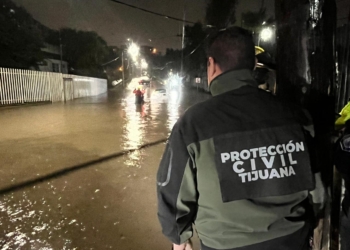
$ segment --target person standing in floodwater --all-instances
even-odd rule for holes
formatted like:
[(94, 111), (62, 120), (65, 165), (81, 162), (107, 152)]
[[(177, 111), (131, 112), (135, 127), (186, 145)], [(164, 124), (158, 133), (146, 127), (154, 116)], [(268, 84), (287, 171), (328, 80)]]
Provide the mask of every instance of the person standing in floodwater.
[(136, 104), (140, 104), (144, 101), (143, 100), (144, 91), (141, 91), (139, 87), (138, 89), (134, 89), (133, 93), (135, 94), (135, 102)]

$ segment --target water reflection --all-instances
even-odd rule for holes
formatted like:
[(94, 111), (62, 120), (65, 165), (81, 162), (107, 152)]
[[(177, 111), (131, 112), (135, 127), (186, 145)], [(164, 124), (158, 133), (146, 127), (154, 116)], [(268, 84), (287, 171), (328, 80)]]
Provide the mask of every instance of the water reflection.
[(168, 108), (168, 119), (167, 124), (169, 131), (169, 135), (173, 127), (177, 121), (179, 117), (179, 109), (180, 105), (176, 102), (172, 103), (169, 103)]
[(180, 114), (179, 113), (181, 100), (182, 98), (182, 92), (180, 87), (179, 89), (173, 90), (172, 89), (168, 95), (168, 110), (167, 108), (168, 114), (168, 119), (167, 123), (169, 131), (169, 133), (170, 133), (173, 127), (179, 118)]
[[(175, 92), (171, 91), (165, 95), (156, 93), (155, 89), (149, 88), (146, 89), (144, 100), (145, 101), (142, 105), (135, 104), (135, 96), (132, 92), (134, 86), (128, 88), (123, 102), (124, 120), (124, 125), (122, 140), (123, 149), (126, 150), (137, 148), (146, 143), (164, 138), (168, 136), (179, 117), (179, 111), (181, 100), (181, 92), (179, 91)], [(140, 161), (142, 156), (139, 150), (129, 154), (125, 163), (127, 166), (140, 167)], [(166, 89), (163, 85), (159, 87)]]
[[(123, 138), (123, 144), (125, 150), (136, 148), (145, 143), (144, 138), (147, 133), (147, 138), (152, 140), (153, 133), (158, 129), (163, 132), (164, 137), (169, 135), (174, 125), (177, 121), (180, 115), (180, 112), (182, 100), (182, 93), (181, 89), (177, 90), (170, 90), (165, 94), (160, 94), (153, 89), (147, 88), (145, 95), (145, 103), (141, 105), (135, 105), (135, 97), (130, 90), (134, 87), (129, 88), (128, 93), (125, 98), (123, 107), (125, 114), (125, 126)], [(158, 86), (158, 90), (160, 88), (167, 90), (165, 86)], [(154, 140), (161, 139), (158, 132), (158, 137), (154, 138)], [(134, 156), (132, 159), (137, 160)]]
[[(126, 97), (123, 104), (123, 109), (125, 113), (125, 120), (122, 139), (122, 142), (124, 150), (134, 149), (142, 145), (145, 134), (145, 129), (146, 131), (144, 120), (146, 113), (144, 104), (135, 104), (135, 98), (131, 91)], [(126, 166), (133, 166), (140, 167), (139, 161), (140, 157), (140, 151), (134, 151), (128, 155), (128, 159), (126, 162)]]
[[(19, 249), (41, 249), (45, 250), (58, 249), (76, 249), (71, 247), (72, 242), (66, 234), (71, 226), (73, 231), (85, 228), (83, 223), (78, 223), (76, 219), (68, 219), (62, 212), (62, 206), (68, 206), (71, 204), (64, 204), (60, 195), (64, 192), (65, 186), (62, 190), (58, 190), (49, 182), (44, 186), (33, 186), (29, 194), (33, 192), (44, 191), (46, 196), (34, 198), (30, 197), (26, 191), (7, 195), (0, 200), (0, 212), (1, 220), (0, 225), (1, 229), (0, 246), (2, 250)], [(55, 247), (48, 243), (54, 239)], [(59, 196), (57, 190), (61, 193)]]
[[(154, 148), (131, 153), (125, 157), (117, 159), (116, 165), (129, 167), (116, 170), (114, 164), (84, 170), (51, 182), (43, 183), (15, 193), (0, 197), (0, 249), (141, 249), (139, 248), (118, 248), (118, 246), (128, 244), (124, 234), (125, 228), (132, 228), (135, 221), (132, 216), (124, 216), (134, 212), (154, 198), (152, 192), (154, 186), (150, 176), (155, 176), (150, 165), (157, 164), (163, 150)], [(185, 97), (181, 100), (181, 95), (174, 93), (171, 99), (168, 94), (162, 98), (152, 98), (153, 88), (146, 95), (144, 105), (135, 105), (135, 100), (131, 89), (120, 99), (121, 93), (109, 97), (107, 113), (102, 114), (100, 109), (95, 119), (102, 118), (105, 114), (109, 119), (103, 119), (97, 126), (94, 120), (85, 127), (95, 126), (102, 130), (111, 125), (113, 131), (114, 126), (120, 126), (122, 132), (118, 132), (118, 138), (112, 146), (116, 144), (125, 150), (137, 148), (141, 145), (167, 137), (175, 123), (186, 108), (197, 102), (197, 94), (189, 91), (183, 91)], [(72, 104), (69, 109), (64, 109), (64, 114), (76, 114), (82, 111), (81, 106)], [(139, 188), (145, 191), (139, 196), (137, 188), (131, 191), (136, 179), (143, 185)], [(136, 225), (147, 225), (150, 221), (143, 217)], [(146, 199), (136, 199), (128, 203), (128, 197), (141, 197)], [(151, 231), (146, 237), (152, 239), (157, 236)], [(14, 168), (28, 169), (26, 165), (18, 166), (14, 163)], [(56, 150), (55, 154), (65, 157), (63, 151)], [(92, 104), (90, 108), (86, 108), (89, 112), (96, 108)], [(111, 115), (111, 111), (121, 115)], [(53, 157), (47, 152), (47, 158)], [(151, 204), (148, 209), (155, 209)], [(42, 169), (46, 169), (45, 162)], [(133, 178), (131, 183), (129, 178)]]

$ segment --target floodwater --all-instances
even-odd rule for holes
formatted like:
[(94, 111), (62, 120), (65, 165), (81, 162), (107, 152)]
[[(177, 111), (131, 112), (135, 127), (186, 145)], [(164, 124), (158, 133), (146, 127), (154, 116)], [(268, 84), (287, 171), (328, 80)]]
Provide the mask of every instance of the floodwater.
[[(92, 98), (79, 99), (72, 102), (46, 105), (0, 109), (0, 246), (1, 250), (14, 249), (84, 249), (157, 250), (170, 249), (171, 245), (161, 232), (156, 213), (155, 176), (164, 147), (162, 143), (139, 150), (134, 150), (143, 145), (167, 138), (175, 122), (186, 109), (197, 102), (210, 98), (208, 94), (201, 93), (183, 88), (181, 93), (172, 93), (165, 97), (154, 93), (154, 88), (165, 88), (159, 83), (153, 82), (153, 88), (146, 93), (145, 104), (135, 105), (132, 90), (135, 79), (125, 91), (121, 89), (111, 90), (108, 94)], [(84, 163), (131, 149), (130, 153), (92, 164)], [(80, 164), (85, 166), (69, 172), (62, 171)], [(16, 189), (11, 189), (28, 181), (33, 181)]]

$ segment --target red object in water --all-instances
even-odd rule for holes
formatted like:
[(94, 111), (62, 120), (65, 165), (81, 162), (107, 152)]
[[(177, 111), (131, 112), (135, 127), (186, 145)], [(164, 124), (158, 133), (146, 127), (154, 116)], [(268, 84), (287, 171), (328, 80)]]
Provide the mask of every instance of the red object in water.
[(137, 96), (142, 96), (143, 94), (143, 92), (141, 90), (137, 89), (136, 91), (136, 89), (132, 92)]

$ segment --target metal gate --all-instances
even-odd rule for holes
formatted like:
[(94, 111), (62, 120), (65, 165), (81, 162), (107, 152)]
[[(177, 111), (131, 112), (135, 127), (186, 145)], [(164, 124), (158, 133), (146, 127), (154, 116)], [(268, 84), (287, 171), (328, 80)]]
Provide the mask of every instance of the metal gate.
[(337, 43), (338, 71), (337, 84), (338, 88), (337, 97), (337, 111), (339, 112), (343, 106), (347, 103), (350, 97), (350, 24), (342, 27), (338, 28), (337, 35)]
[(64, 96), (64, 102), (75, 99), (74, 98), (74, 84), (73, 78), (63, 78), (63, 82)]

